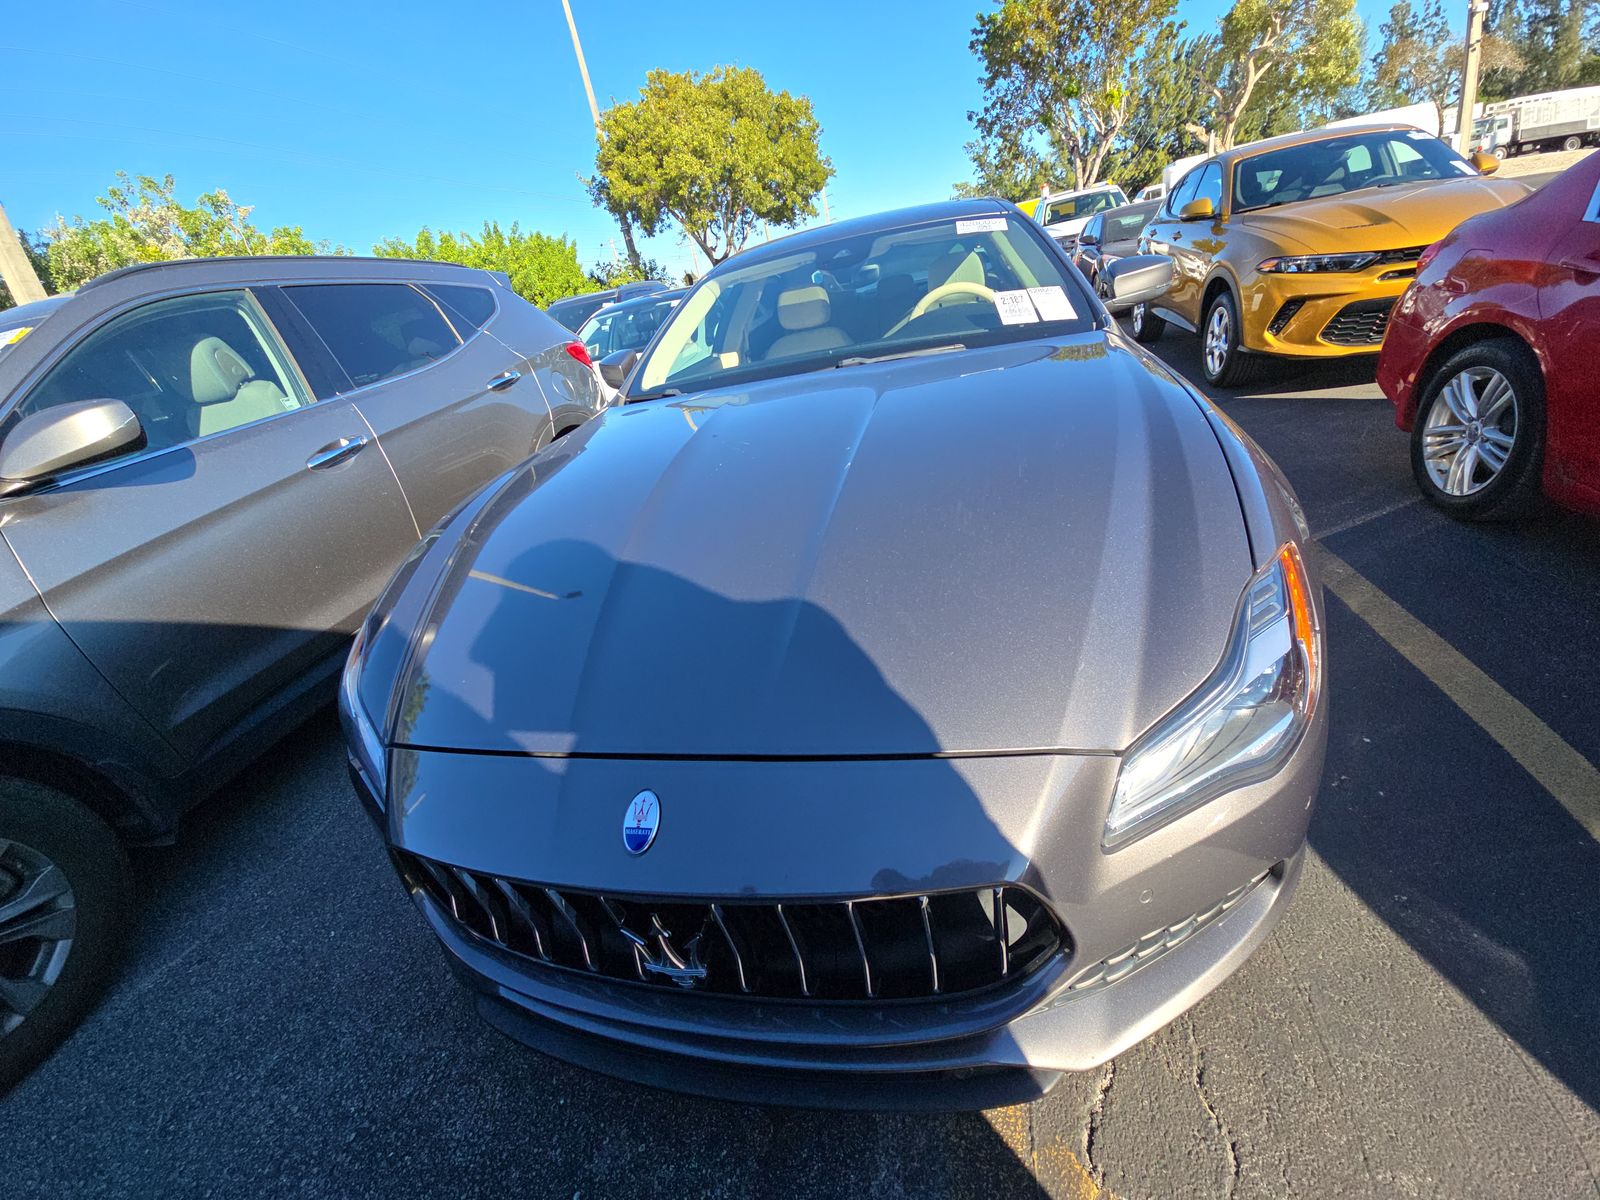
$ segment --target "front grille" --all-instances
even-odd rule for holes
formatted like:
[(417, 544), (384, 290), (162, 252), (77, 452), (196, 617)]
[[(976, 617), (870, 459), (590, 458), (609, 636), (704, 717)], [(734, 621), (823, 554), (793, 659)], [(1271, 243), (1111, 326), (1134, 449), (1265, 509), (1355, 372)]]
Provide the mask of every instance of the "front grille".
[(824, 901), (754, 901), (747, 899), (652, 898), (548, 887), (467, 870), (398, 851), (394, 855), (407, 886), (426, 895), (465, 932), (535, 963), (633, 984), (764, 999), (827, 1001), (910, 1000), (953, 997), (1020, 980), (1056, 955), (1071, 952), (1068, 936), (1041, 901), (1025, 888), (1007, 886), (896, 897)]
[(1327, 323), (1321, 334), (1322, 340), (1331, 344), (1345, 346), (1376, 346), (1382, 343), (1395, 297), (1353, 302), (1346, 306)]
[(1383, 265), (1401, 263), (1408, 263), (1416, 261), (1427, 247), (1423, 245), (1379, 252), (1372, 265)]

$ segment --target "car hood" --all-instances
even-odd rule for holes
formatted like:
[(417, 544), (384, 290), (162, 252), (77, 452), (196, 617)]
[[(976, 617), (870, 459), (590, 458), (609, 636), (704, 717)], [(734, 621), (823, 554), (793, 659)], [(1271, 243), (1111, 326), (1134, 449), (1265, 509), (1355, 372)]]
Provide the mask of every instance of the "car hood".
[(1511, 181), (1476, 177), (1447, 180), (1422, 181), (1411, 185), (1368, 189), (1341, 195), (1298, 201), (1278, 208), (1240, 214), (1235, 220), (1288, 248), (1318, 252), (1382, 250), (1425, 246), (1443, 237), (1462, 221), (1476, 214), (1512, 204), (1530, 194), (1527, 186)]
[(446, 539), (456, 539), (394, 708), (393, 742), (423, 748), (658, 757), (850, 757), (1051, 750), (1118, 751), (1198, 686), (1220, 660), (1251, 562), (1237, 493), (1219, 444), (1197, 401), (1115, 335), (1094, 334), (831, 370), (611, 410), (536, 458)]

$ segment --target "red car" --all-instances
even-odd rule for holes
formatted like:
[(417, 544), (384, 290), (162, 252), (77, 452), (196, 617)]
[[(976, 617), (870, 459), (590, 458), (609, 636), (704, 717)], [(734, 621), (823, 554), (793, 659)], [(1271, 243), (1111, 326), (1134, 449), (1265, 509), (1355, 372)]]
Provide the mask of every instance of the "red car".
[(1396, 424), (1410, 432), (1412, 469), (1426, 498), (1453, 515), (1468, 519), (1506, 518), (1526, 510), (1542, 491), (1561, 505), (1600, 514), (1600, 155), (1595, 153), (1517, 204), (1470, 218), (1420, 256), (1416, 278), (1394, 308), (1379, 360), (1377, 382), (1396, 407)]

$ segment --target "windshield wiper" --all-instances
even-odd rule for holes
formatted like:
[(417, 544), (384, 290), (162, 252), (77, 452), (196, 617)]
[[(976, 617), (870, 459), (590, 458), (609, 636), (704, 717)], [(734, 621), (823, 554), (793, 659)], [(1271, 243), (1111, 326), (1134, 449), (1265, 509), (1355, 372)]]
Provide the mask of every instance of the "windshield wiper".
[(937, 355), (967, 349), (964, 343), (950, 343), (937, 346), (893, 352), (872, 356), (852, 356), (841, 359), (835, 364), (836, 368), (841, 368), (859, 365), (865, 365), (906, 358)]
[(679, 388), (666, 388), (659, 390), (625, 398), (625, 403), (633, 403), (649, 401), (664, 398), (679, 397), (687, 394)]

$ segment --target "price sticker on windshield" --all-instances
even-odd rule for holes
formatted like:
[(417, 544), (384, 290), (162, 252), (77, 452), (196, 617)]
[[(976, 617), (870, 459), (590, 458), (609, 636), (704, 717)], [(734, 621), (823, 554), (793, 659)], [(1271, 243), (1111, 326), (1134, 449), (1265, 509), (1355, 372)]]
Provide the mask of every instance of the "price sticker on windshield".
[(7, 347), (19, 341), (31, 331), (32, 326), (22, 326), (11, 330), (0, 332), (0, 348)]
[(1040, 318), (1045, 321), (1062, 321), (1075, 319), (1076, 314), (1070, 302), (1060, 286), (1027, 288), (1027, 294), (1030, 298)]
[(964, 235), (978, 233), (1005, 231), (1008, 227), (1006, 217), (988, 217), (960, 220), (956, 221), (956, 231), (958, 235)]
[(1003, 325), (1012, 325), (1038, 323), (1039, 317), (1026, 289), (995, 291), (994, 296), (994, 303)]

